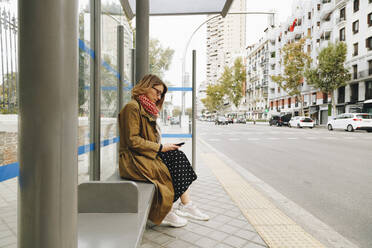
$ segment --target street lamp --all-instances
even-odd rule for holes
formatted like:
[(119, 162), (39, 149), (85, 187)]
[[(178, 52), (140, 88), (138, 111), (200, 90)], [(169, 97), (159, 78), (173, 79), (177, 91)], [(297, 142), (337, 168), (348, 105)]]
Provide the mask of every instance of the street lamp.
[[(186, 82), (185, 77), (186, 77), (185, 73), (185, 69), (186, 55), (188, 47), (191, 42), (192, 39), (195, 34), (203, 25), (211, 20), (221, 16), (223, 16), (219, 14), (214, 16), (213, 16), (208, 19), (200, 24), (194, 31), (191, 35), (186, 44), (183, 55), (182, 60), (182, 87), (186, 87)], [(243, 15), (241, 14), (248, 15), (253, 15), (258, 14), (258, 15), (262, 14), (267, 15), (272, 15), (273, 17), (273, 22), (275, 19), (275, 12), (229, 12), (231, 13), (227, 13), (227, 15)], [(182, 95), (182, 112), (181, 117), (185, 116), (185, 93), (183, 90)], [(182, 123), (182, 119), (181, 121), (180, 125)]]

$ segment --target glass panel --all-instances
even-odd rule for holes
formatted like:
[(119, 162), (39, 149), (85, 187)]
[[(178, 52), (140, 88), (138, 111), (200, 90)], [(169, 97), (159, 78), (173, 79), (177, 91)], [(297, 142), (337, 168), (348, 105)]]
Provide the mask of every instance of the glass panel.
[(117, 140), (118, 135), (117, 124), (117, 115), (119, 110), (118, 101), (118, 94), (117, 83), (119, 78), (118, 57), (118, 25), (124, 25), (125, 40), (124, 44), (125, 48), (124, 54), (125, 68), (124, 79), (126, 83), (123, 85), (125, 90), (123, 95), (124, 97), (124, 103), (128, 101), (131, 71), (131, 55), (130, 51), (133, 43), (133, 33), (125, 17), (119, 0), (102, 0), (101, 3), (101, 56), (102, 60), (101, 71), (101, 154), (101, 180), (107, 179), (117, 168)]
[(90, 143), (90, 123), (89, 119), (90, 107), (90, 95), (91, 71), (91, 54), (90, 50), (92, 46), (90, 40), (90, 0), (80, 0), (79, 4), (79, 73), (78, 102), (79, 123), (78, 130), (78, 177), (79, 183), (86, 181), (89, 181), (89, 154), (91, 146)]

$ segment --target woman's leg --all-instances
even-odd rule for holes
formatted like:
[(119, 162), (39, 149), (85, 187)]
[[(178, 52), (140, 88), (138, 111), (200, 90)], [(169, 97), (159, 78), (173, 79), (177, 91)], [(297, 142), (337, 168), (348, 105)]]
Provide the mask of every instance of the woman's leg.
[(187, 204), (191, 201), (190, 200), (189, 189), (187, 189), (180, 197), (182, 204), (186, 205)]

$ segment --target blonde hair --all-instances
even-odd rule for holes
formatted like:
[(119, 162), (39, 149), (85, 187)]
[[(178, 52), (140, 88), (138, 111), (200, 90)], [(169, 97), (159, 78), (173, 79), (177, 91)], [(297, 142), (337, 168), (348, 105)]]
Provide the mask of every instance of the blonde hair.
[(164, 102), (166, 91), (167, 93), (167, 87), (165, 83), (158, 77), (155, 75), (151, 74), (147, 74), (133, 87), (132, 92), (132, 99), (136, 99), (140, 95), (146, 94), (150, 89), (157, 85), (163, 85), (164, 89), (160, 100), (157, 101), (156, 104), (159, 109), (161, 109)]

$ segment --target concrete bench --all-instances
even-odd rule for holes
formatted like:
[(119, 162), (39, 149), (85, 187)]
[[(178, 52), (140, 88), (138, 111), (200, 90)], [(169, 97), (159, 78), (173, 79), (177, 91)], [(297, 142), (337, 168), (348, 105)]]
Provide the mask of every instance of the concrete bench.
[(130, 248), (139, 247), (141, 243), (142, 237), (146, 224), (155, 189), (154, 184), (142, 182), (137, 182), (121, 179), (116, 172), (106, 181), (94, 181), (83, 183), (78, 186), (78, 248)]

